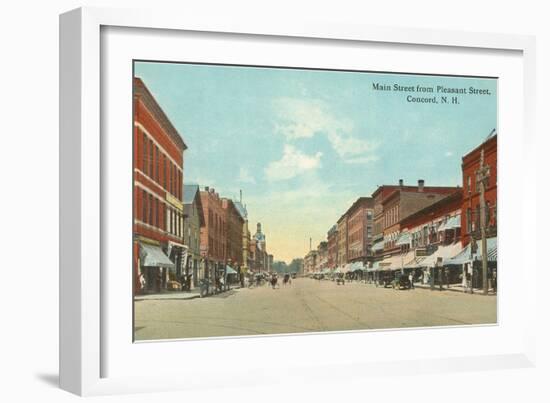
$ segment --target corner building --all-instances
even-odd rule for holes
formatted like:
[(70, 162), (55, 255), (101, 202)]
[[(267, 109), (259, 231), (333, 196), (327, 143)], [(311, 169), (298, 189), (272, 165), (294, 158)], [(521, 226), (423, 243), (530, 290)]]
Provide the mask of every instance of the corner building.
[(146, 292), (159, 292), (167, 287), (169, 279), (177, 280), (185, 269), (186, 251), (183, 240), (183, 180), (184, 152), (187, 147), (182, 137), (172, 124), (141, 79), (134, 77), (133, 84), (133, 202), (133, 255), (134, 277), (134, 294)]

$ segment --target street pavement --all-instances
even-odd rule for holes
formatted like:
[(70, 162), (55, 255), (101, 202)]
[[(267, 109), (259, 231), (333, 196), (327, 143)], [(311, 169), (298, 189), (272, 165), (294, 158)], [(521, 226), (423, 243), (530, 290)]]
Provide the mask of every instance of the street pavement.
[(293, 280), (292, 285), (273, 290), (269, 285), (259, 287), (238, 289), (205, 298), (191, 299), (160, 299), (135, 301), (135, 340), (157, 340), (161, 339), (253, 335), (346, 330), (481, 324), (496, 323), (497, 301), (496, 296), (475, 295), (446, 291), (433, 291), (425, 289), (397, 290), (360, 283), (348, 283), (339, 286), (333, 281), (300, 278)]

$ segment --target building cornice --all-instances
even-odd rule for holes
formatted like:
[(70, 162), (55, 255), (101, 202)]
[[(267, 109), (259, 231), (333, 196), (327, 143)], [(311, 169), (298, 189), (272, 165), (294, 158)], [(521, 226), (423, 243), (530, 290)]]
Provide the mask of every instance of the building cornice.
[(180, 133), (175, 128), (165, 113), (149, 90), (141, 79), (137, 77), (134, 77), (134, 97), (138, 97), (144, 104), (147, 108), (154, 116), (157, 121), (172, 140), (184, 150), (188, 149)]

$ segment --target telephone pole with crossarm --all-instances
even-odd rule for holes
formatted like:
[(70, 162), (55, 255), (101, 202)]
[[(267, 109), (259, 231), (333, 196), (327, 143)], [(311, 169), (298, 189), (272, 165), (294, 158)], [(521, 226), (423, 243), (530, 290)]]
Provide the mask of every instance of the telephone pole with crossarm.
[(482, 147), (480, 158), (480, 166), (476, 173), (476, 178), (480, 191), (480, 223), (481, 241), (482, 263), (483, 294), (488, 295), (488, 268), (487, 245), (486, 233), (487, 217), (485, 197), (485, 190), (490, 174), (490, 166), (485, 165), (484, 154), (484, 150)]

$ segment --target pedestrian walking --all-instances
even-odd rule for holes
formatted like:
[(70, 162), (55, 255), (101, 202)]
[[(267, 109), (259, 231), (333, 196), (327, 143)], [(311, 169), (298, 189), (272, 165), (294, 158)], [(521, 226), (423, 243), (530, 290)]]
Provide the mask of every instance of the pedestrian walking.
[(410, 287), (412, 289), (414, 289), (414, 284), (413, 280), (414, 280), (413, 272), (411, 271), (409, 275)]

